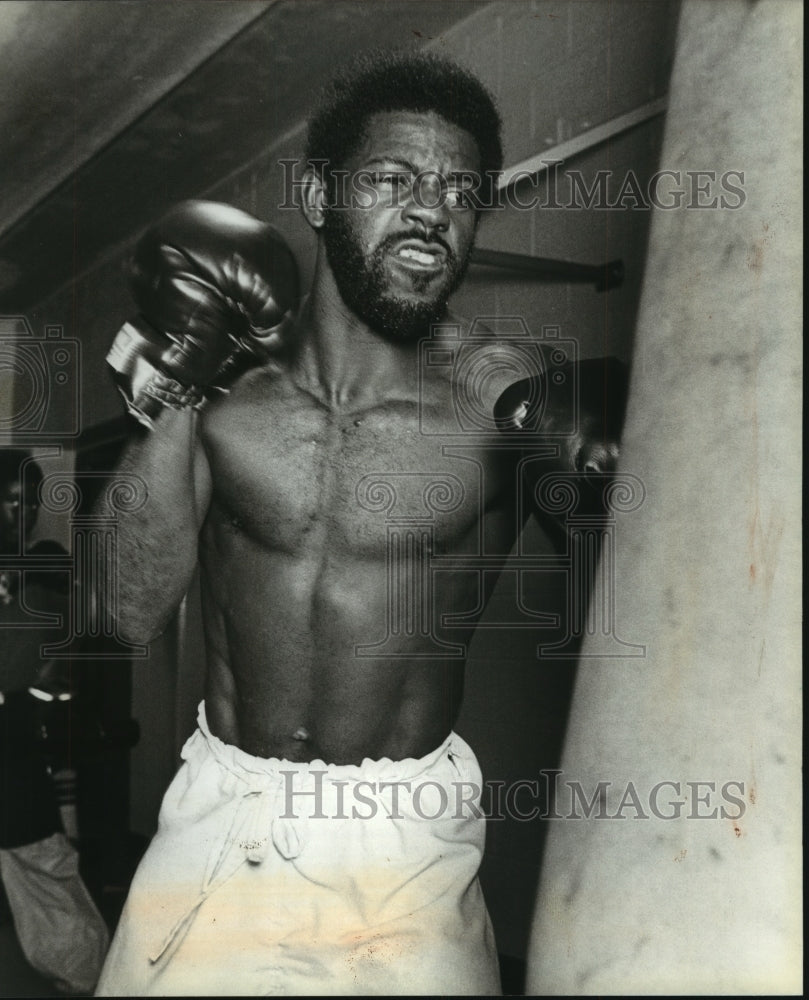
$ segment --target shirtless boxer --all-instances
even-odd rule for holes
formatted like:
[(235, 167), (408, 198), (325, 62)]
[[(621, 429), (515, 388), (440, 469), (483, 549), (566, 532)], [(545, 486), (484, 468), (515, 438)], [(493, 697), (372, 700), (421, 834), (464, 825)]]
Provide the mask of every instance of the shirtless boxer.
[[(387, 56), (337, 83), (310, 125), (301, 209), (318, 238), (314, 285), (297, 310), (294, 266), (276, 233), (230, 207), (190, 202), (177, 208), (141, 240), (133, 264), (135, 294), (148, 321), (125, 327), (111, 356), (133, 412), (149, 428), (130, 444), (120, 469), (147, 484), (147, 504), (120, 520), (118, 626), (131, 640), (150, 641), (176, 612), (199, 559), (208, 668), (199, 728), (183, 750), (185, 762), (164, 799), (158, 832), (135, 879), (99, 988), (100, 994), (243, 994), (498, 993), (496, 950), (477, 878), (485, 824), (475, 804), (481, 776), (471, 749), (452, 731), (462, 696), (464, 649), (521, 527), (513, 450), (492, 448), (492, 427), (459, 437), (454, 396), (469, 390), (452, 365), (420, 366), (418, 344), (446, 314), (448, 297), (463, 277), (480, 212), (467, 186), (501, 167), (499, 119), (489, 96), (470, 74), (436, 58)], [(524, 385), (499, 400), (499, 426), (519, 427), (535, 386)], [(235, 339), (261, 362), (236, 378), (225, 394), (204, 391), (232, 366)], [(477, 404), (491, 411), (514, 378), (512, 366), (496, 364)], [(486, 574), (464, 568), (463, 558), (485, 554), (493, 559)], [(446, 613), (466, 614), (462, 628), (441, 626)], [(430, 561), (439, 558), (442, 570), (430, 577)]]

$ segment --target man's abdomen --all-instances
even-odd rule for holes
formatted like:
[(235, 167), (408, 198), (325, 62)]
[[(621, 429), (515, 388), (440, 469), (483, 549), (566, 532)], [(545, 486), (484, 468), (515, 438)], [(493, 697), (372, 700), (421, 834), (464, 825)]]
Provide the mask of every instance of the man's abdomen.
[[(356, 764), (365, 759), (420, 757), (442, 742), (453, 725), (460, 701), (465, 643), (471, 630), (452, 630), (454, 642), (446, 639), (433, 620), (437, 607), (426, 585), (422, 553), (411, 552), (397, 579), (386, 562), (375, 559), (309, 559), (264, 551), (223, 563), (235, 569), (215, 575), (212, 564), (205, 572), (203, 587), (209, 668), (206, 698), (212, 729), (219, 737), (257, 756)], [(473, 604), (475, 595), (461, 596), (454, 590), (460, 604)]]

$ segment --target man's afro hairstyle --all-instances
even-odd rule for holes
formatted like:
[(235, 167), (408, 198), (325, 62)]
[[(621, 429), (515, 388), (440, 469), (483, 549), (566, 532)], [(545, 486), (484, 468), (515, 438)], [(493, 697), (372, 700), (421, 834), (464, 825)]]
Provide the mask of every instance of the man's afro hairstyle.
[(325, 89), (308, 128), (306, 155), (308, 161), (326, 161), (326, 170), (342, 168), (363, 139), (367, 121), (374, 113), (392, 111), (434, 112), (470, 133), (476, 141), (480, 153), (482, 174), (502, 169), (501, 121), (492, 96), (473, 74), (450, 60), (429, 54), (380, 50), (361, 57)]

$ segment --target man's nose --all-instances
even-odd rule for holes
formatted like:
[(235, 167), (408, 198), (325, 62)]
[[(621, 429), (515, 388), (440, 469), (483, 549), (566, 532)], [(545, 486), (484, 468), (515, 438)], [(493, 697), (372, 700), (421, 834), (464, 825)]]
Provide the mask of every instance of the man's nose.
[(443, 233), (449, 226), (449, 213), (446, 183), (441, 176), (433, 172), (426, 172), (416, 176), (413, 183), (411, 194), (404, 208), (404, 217), (408, 222), (416, 221), (421, 223), (426, 227)]

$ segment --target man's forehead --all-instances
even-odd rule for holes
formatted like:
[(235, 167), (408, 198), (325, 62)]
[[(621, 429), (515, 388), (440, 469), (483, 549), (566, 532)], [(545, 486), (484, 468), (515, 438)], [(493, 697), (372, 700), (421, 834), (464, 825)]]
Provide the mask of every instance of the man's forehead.
[(411, 163), (420, 169), (463, 171), (480, 170), (480, 155), (477, 143), (472, 134), (435, 112), (386, 111), (376, 113), (369, 117), (359, 148), (351, 159), (356, 166), (363, 166), (374, 160), (397, 160)]

